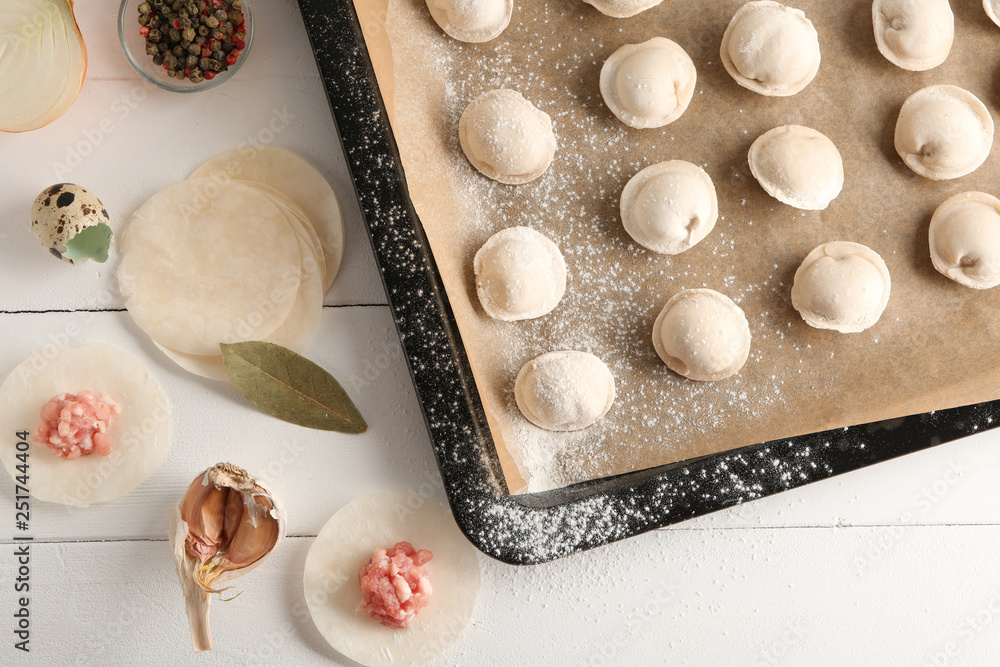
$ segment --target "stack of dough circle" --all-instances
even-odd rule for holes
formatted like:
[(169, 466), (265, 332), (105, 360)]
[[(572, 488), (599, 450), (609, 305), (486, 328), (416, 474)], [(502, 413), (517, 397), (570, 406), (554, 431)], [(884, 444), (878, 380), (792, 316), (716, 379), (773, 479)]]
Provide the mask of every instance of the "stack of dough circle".
[(474, 256), (474, 270), (477, 294), (484, 309), (489, 316), (499, 320), (512, 321), (538, 318), (552, 311), (564, 295), (566, 287), (566, 265), (559, 248), (544, 235), (528, 227), (519, 226), (505, 229), (493, 235)]
[[(102, 343), (92, 343), (79, 347), (65, 347), (52, 352), (45, 348), (18, 365), (0, 387), (0, 426), (7, 437), (13, 437), (15, 432), (34, 429), (40, 423), (40, 409), (54, 396), (88, 390), (98, 397), (106, 393), (122, 410), (112, 417), (107, 434), (112, 453), (107, 457), (94, 454), (70, 460), (58, 457), (45, 445), (29, 440), (31, 495), (41, 500), (76, 506), (82, 506), (114, 500), (135, 488), (153, 473), (168, 452), (170, 432), (170, 408), (162, 388), (137, 358), (119, 349)], [(0, 449), (0, 458), (11, 477), (17, 476), (17, 451), (11, 442)]]
[(260, 339), (304, 354), (318, 328), (324, 295), (340, 266), (344, 247), (343, 219), (335, 193), (320, 173), (301, 158), (277, 148), (245, 147), (219, 155), (198, 168), (191, 177), (156, 194), (136, 211), (123, 239), (119, 284), (130, 314), (169, 358), (190, 372), (222, 381), (228, 378), (219, 344)]
[[(470, 622), (478, 600), (481, 580), (477, 551), (457, 527), (450, 512), (439, 504), (415, 493), (387, 493), (358, 498), (336, 512), (320, 530), (308, 552), (304, 566), (303, 589), (309, 613), (318, 630), (332, 647), (348, 658), (368, 667), (393, 667), (422, 664), (433, 660), (455, 642)], [(403, 629), (387, 628), (356, 609), (363, 598), (358, 574), (361, 566), (369, 562), (375, 549), (390, 548), (400, 541), (407, 541), (417, 550), (425, 549), (432, 552), (432, 559), (424, 565), (433, 590), (428, 607), (420, 610), (409, 628)]]
[(758, 0), (744, 4), (734, 15), (724, 34), (720, 54), (724, 67), (739, 85), (757, 93), (769, 96), (791, 96), (803, 90), (816, 76), (821, 61), (818, 35), (813, 25), (803, 12), (770, 0)]
[(946, 180), (958, 178), (976, 170), (989, 156), (993, 141), (994, 125), (991, 115), (983, 103), (974, 95), (968, 91), (953, 85), (933, 85), (914, 92), (903, 104), (896, 123), (894, 141), (896, 150), (906, 165), (918, 174), (932, 180)]
[(605, 363), (593, 354), (579, 351), (558, 351), (544, 354), (526, 363), (517, 375), (514, 391), (516, 404), (527, 420), (541, 428), (554, 431), (570, 431), (582, 429), (596, 422), (610, 410), (615, 398), (615, 384), (613, 376)]
[(664, 0), (583, 0), (605, 15), (618, 18), (628, 18), (660, 4)]
[(948, 0), (874, 0), (872, 8), (874, 33), (879, 51), (892, 63), (903, 69), (911, 71), (923, 71), (931, 69), (943, 63), (949, 55), (954, 38), (954, 17)]
[(1000, 0), (983, 0), (984, 9), (991, 20), (1000, 27)]
[(620, 203), (620, 213), (624, 228), (635, 241), (644, 247), (658, 253), (673, 255), (689, 249), (705, 238), (713, 229), (718, 217), (718, 200), (713, 182), (704, 170), (689, 162), (674, 159), (646, 167), (630, 179), (623, 190)]
[(842, 333), (855, 333), (863, 331), (877, 322), (888, 303), (891, 287), (888, 269), (880, 256), (868, 247), (854, 242), (830, 242), (819, 246), (809, 253), (795, 273), (791, 294), (792, 304), (806, 323), (816, 328), (836, 330)]
[(702, 381), (720, 380), (734, 375), (742, 368), (749, 356), (751, 336), (747, 320), (742, 310), (729, 298), (715, 290), (701, 288), (681, 290), (668, 301), (655, 321), (653, 329), (653, 345), (658, 355), (671, 370), (690, 379)]
[(844, 170), (841, 156), (833, 142), (823, 134), (813, 129), (797, 125), (788, 125), (775, 128), (762, 135), (752, 144), (748, 156), (748, 160), (751, 171), (764, 190), (771, 196), (788, 205), (805, 210), (823, 210), (841, 192), (844, 182)]
[(466, 156), (476, 169), (490, 178), (506, 184), (524, 184), (541, 176), (548, 168), (554, 157), (556, 142), (550, 117), (533, 105), (518, 92), (506, 89), (497, 89), (483, 94), (470, 103), (461, 116), (459, 124), (460, 144)]
[(965, 286), (977, 289), (987, 289), (1000, 285), (1000, 200), (993, 196), (982, 192), (965, 192), (948, 198), (937, 208), (932, 217), (929, 229), (929, 245), (933, 265), (941, 274)]
[(605, 103), (619, 120), (633, 128), (652, 128), (661, 127), (677, 120), (689, 106), (694, 92), (697, 75), (695, 67), (689, 55), (676, 43), (663, 37), (655, 37), (641, 44), (626, 44), (614, 52), (603, 65), (600, 77), (600, 90)]
[(472, 43), (486, 42), (498, 37), (509, 24), (513, 9), (513, 0), (427, 0), (427, 5), (433, 19), (445, 33), (457, 40)]

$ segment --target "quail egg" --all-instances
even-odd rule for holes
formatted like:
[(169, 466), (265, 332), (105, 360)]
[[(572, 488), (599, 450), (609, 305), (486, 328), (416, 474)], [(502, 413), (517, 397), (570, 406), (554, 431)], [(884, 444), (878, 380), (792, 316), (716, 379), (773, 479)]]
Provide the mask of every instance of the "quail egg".
[(89, 259), (102, 263), (108, 259), (109, 250), (114, 238), (107, 210), (93, 193), (75, 184), (63, 183), (46, 188), (36, 199), (31, 212), (31, 227), (40, 243), (53, 255), (72, 264), (83, 264)]

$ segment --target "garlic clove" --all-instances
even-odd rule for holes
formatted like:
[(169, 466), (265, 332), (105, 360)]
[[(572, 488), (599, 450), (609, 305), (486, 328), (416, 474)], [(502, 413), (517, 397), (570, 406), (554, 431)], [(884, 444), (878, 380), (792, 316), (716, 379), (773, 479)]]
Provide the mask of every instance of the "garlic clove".
[(195, 651), (212, 650), (212, 642), (208, 622), (210, 595), (228, 590), (214, 586), (246, 574), (265, 561), (283, 539), (285, 527), (285, 513), (277, 500), (263, 484), (233, 464), (221, 463), (206, 470), (193, 481), (181, 501), (170, 513), (170, 540), (178, 576), (182, 585)]

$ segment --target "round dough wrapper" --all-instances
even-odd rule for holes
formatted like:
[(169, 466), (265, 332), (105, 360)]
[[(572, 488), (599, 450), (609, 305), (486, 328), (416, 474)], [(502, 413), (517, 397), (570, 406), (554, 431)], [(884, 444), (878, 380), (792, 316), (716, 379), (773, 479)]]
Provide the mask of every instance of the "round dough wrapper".
[(91, 343), (80, 347), (44, 348), (20, 364), (0, 386), (0, 425), (6, 438), (0, 454), (5, 469), (13, 477), (18, 475), (14, 433), (21, 431), (33, 432), (40, 422), (40, 409), (55, 395), (89, 390), (99, 398), (104, 392), (121, 407), (121, 412), (113, 417), (108, 432), (113, 451), (107, 456), (94, 454), (67, 461), (52, 453), (48, 446), (29, 440), (30, 494), (40, 500), (81, 507), (114, 500), (131, 491), (150, 476), (167, 454), (170, 434), (170, 407), (162, 388), (137, 358), (117, 348), (101, 343)]
[(583, 0), (605, 15), (618, 18), (625, 18), (633, 16), (660, 4), (664, 0)]
[(172, 361), (185, 370), (199, 376), (218, 381), (229, 381), (228, 373), (221, 355), (194, 355), (178, 352), (153, 340), (154, 345), (159, 349)]
[[(123, 256), (118, 273), (119, 285), (129, 311), (136, 323), (154, 339), (181, 352), (199, 355), (216, 354), (219, 343), (262, 339), (280, 326), (292, 308), (302, 277), (302, 256), (299, 243), (285, 214), (259, 191), (235, 181), (219, 186), (207, 179), (188, 179), (162, 190), (144, 203), (132, 217), (121, 244)], [(275, 300), (271, 292), (278, 286), (282, 300)]]
[(951, 196), (938, 207), (932, 217), (929, 229), (930, 253), (934, 267), (945, 276), (965, 286), (977, 289), (988, 289), (1000, 285), (1000, 199), (982, 192), (967, 192)]
[(509, 24), (513, 9), (513, 0), (426, 0), (432, 18), (445, 33), (456, 40), (472, 43), (487, 42), (499, 36)]
[(674, 160), (650, 165), (631, 178), (623, 190), (620, 202), (620, 213), (624, 228), (635, 241), (647, 249), (663, 254), (674, 255), (689, 249), (701, 241), (714, 229), (718, 216), (718, 202), (716, 190), (710, 176), (701, 168), (689, 162)]
[(989, 18), (1000, 27), (1000, 0), (983, 0), (984, 9)]
[[(442, 653), (466, 630), (476, 606), (480, 587), (480, 570), (476, 550), (460, 531), (449, 511), (437, 503), (413, 493), (385, 493), (356, 499), (341, 509), (324, 525), (307, 554), (303, 582), (307, 606), (317, 628), (331, 646), (347, 657), (369, 667), (392, 667), (426, 663)], [(434, 557), (424, 567), (429, 576), (433, 591), (430, 604), (419, 612), (408, 629), (387, 628), (356, 609), (362, 598), (359, 577), (360, 567), (369, 561), (375, 548), (388, 548), (400, 541), (409, 541), (416, 550), (429, 549)]]
[(615, 398), (615, 383), (613, 375), (604, 362), (593, 354), (580, 351), (557, 351), (543, 354), (525, 364), (517, 375), (514, 390), (516, 404), (526, 419), (540, 428), (555, 431), (571, 431), (583, 429), (600, 419), (610, 410)]
[(954, 17), (948, 0), (874, 0), (872, 9), (874, 34), (879, 51), (892, 63), (903, 69), (911, 71), (925, 71), (942, 64), (948, 56), (954, 39)]
[(484, 309), (491, 318), (506, 321), (513, 321), (537, 318), (551, 312), (558, 304), (566, 290), (566, 265), (558, 246), (544, 235), (528, 227), (519, 226), (502, 230), (491, 237), (477, 252), (474, 258), (474, 270), (477, 293)]
[(697, 75), (694, 63), (682, 47), (667, 38), (655, 37), (641, 44), (626, 44), (613, 53), (603, 65), (600, 77), (600, 90), (605, 103), (617, 118), (627, 125), (636, 128), (653, 128), (665, 126), (677, 120), (689, 106), (694, 92)]
[(329, 290), (338, 273), (343, 258), (345, 243), (345, 231), (341, 207), (336, 194), (324, 176), (307, 161), (288, 151), (268, 146), (243, 146), (223, 153), (209, 160), (193, 172), (190, 178), (211, 178), (219, 183), (232, 179), (261, 183), (277, 189), (302, 210), (315, 229), (323, 248), (325, 265), (324, 293)]
[(814, 129), (797, 125), (787, 125), (772, 129), (759, 137), (751, 146), (748, 156), (748, 160), (751, 171), (764, 190), (771, 196), (788, 205), (805, 210), (823, 210), (840, 194), (844, 183), (844, 170), (841, 155), (833, 142), (827, 137)]
[(993, 119), (984, 104), (973, 94), (959, 87), (950, 85), (934, 85), (922, 89), (912, 94), (903, 104), (896, 124), (894, 141), (896, 149), (905, 164), (918, 174), (932, 180), (950, 180), (972, 173), (986, 160), (992, 148), (994, 129)]
[(734, 15), (723, 36), (720, 54), (724, 67), (739, 85), (765, 96), (791, 96), (803, 90), (816, 76), (821, 60), (818, 35), (812, 23), (802, 11), (768, 0), (759, 0), (745, 3)]
[(720, 380), (738, 373), (748, 359), (751, 341), (748, 322), (742, 310), (729, 297), (710, 289), (699, 288), (682, 290), (668, 301), (656, 319), (653, 329), (653, 345), (658, 355), (671, 370), (690, 379), (702, 381)]
[(486, 176), (505, 184), (524, 184), (537, 178), (548, 169), (554, 157), (556, 142), (549, 116), (534, 106), (518, 92), (507, 89), (497, 89), (483, 94), (470, 103), (461, 116), (459, 124), (459, 136), (462, 149), (473, 166)]
[(842, 333), (858, 333), (877, 323), (888, 303), (891, 289), (890, 275), (882, 258), (871, 249), (858, 243), (838, 241), (822, 244), (809, 253), (795, 273), (791, 294), (792, 305), (800, 314), (807, 324), (816, 328), (836, 330)]

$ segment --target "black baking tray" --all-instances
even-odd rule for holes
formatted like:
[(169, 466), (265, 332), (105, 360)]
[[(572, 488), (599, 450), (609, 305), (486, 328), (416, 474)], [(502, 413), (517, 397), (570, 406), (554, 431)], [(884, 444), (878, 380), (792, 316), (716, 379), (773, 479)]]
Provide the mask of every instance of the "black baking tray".
[(924, 449), (1000, 425), (1000, 400), (748, 446), (722, 453), (537, 494), (509, 496), (462, 341), (423, 229), (410, 199), (405, 178), (352, 0), (298, 0), (353, 178), (355, 188), (455, 519), (472, 543), (489, 556), (510, 564), (534, 565)]

